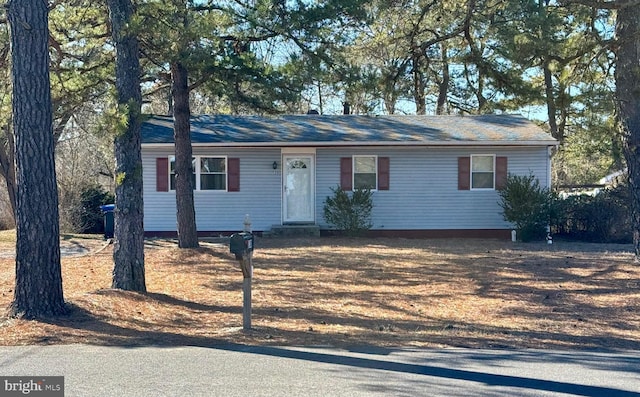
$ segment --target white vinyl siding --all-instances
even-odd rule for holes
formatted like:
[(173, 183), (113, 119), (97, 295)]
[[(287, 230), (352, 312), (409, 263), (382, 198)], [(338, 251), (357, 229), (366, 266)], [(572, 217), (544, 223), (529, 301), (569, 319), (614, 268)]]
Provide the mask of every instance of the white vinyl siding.
[[(357, 156), (377, 156), (389, 158), (392, 190), (379, 190), (374, 193), (373, 230), (499, 229), (507, 229), (511, 226), (503, 220), (497, 191), (493, 189), (458, 190), (458, 158), (487, 154), (508, 157), (508, 173), (519, 175), (535, 174), (542, 186), (548, 187), (549, 163), (548, 147), (344, 147), (316, 148), (315, 220), (323, 228), (329, 228), (322, 216), (325, 200), (340, 183), (340, 158)], [(241, 230), (245, 213), (251, 216), (253, 230), (263, 231), (282, 223), (282, 174), (281, 166), (275, 171), (272, 166), (274, 161), (281, 165), (282, 154), (280, 148), (207, 148), (196, 145), (193, 156), (238, 158), (240, 163), (240, 191), (211, 194), (206, 191), (194, 191), (198, 231), (232, 232)], [(143, 148), (144, 197), (145, 231), (176, 231), (176, 204), (175, 191), (157, 192), (155, 184), (155, 158), (171, 156), (172, 148)]]
[[(208, 191), (194, 191), (194, 199), (198, 231), (234, 232), (242, 230), (245, 215), (250, 214), (253, 230), (269, 230), (273, 224), (279, 224), (281, 217), (281, 170), (273, 170), (272, 165), (274, 161), (280, 162), (280, 148), (269, 148), (256, 150), (231, 148), (210, 148), (194, 147), (194, 156), (240, 158), (240, 192), (217, 191), (215, 195)], [(160, 157), (169, 157), (173, 149), (144, 148), (143, 153), (144, 207), (144, 222), (146, 231), (175, 231), (177, 222), (176, 215), (176, 202), (175, 191), (157, 192), (155, 188), (155, 158)]]
[[(387, 191), (376, 191), (373, 196), (374, 204), (372, 214), (373, 230), (501, 229), (506, 229), (511, 226), (504, 221), (499, 204), (499, 192), (493, 189), (482, 189), (471, 191), (458, 191), (458, 158), (487, 153), (487, 148), (357, 148), (318, 148), (317, 153), (317, 211), (321, 227), (329, 228), (322, 216), (322, 209), (327, 196), (331, 195), (331, 187), (337, 186), (340, 181), (340, 158), (356, 155), (373, 154), (390, 158), (390, 177), (393, 188)], [(511, 174), (527, 175), (532, 171), (540, 180), (541, 185), (547, 185), (548, 155), (546, 146), (532, 148), (490, 148), (495, 155), (508, 157), (508, 169)]]

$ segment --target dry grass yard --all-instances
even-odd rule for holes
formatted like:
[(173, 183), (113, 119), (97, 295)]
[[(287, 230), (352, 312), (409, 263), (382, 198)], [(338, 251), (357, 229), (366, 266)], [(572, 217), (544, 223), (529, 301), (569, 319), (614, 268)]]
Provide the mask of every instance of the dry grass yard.
[[(507, 241), (481, 240), (341, 239), (337, 238), (299, 239), (257, 239), (254, 260), (252, 331), (242, 332), (242, 274), (224, 242), (204, 242), (198, 250), (180, 250), (172, 240), (148, 240), (146, 250), (147, 295), (110, 289), (113, 247), (105, 245), (99, 237), (76, 236), (62, 239), (63, 247), (86, 246), (91, 253), (62, 258), (65, 298), (71, 309), (70, 316), (44, 321), (30, 321), (0, 317), (0, 345), (88, 343), (102, 345), (187, 345), (208, 346), (220, 343), (353, 346), (364, 345), (417, 347), (572, 348), (640, 349), (640, 265), (634, 264), (630, 246), (603, 245), (557, 242), (552, 245), (511, 243)], [(14, 262), (9, 251), (11, 243), (0, 238), (0, 307), (3, 311), (12, 299), (14, 283)]]

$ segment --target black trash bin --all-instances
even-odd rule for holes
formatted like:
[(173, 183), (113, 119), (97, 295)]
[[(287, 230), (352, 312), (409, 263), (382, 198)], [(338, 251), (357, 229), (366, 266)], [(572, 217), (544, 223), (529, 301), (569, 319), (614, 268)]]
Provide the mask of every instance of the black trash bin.
[(114, 214), (115, 204), (108, 204), (106, 205), (101, 205), (100, 208), (103, 213), (104, 217), (104, 239), (114, 238)]

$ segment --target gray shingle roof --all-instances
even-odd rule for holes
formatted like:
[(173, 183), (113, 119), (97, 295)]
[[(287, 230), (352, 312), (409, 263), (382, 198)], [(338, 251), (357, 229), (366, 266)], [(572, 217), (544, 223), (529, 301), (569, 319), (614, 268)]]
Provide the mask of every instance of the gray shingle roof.
[[(197, 145), (228, 146), (284, 146), (293, 145), (328, 146), (351, 145), (531, 145), (555, 145), (557, 141), (535, 124), (521, 116), (511, 115), (451, 116), (372, 116), (350, 115), (299, 115), (268, 117), (257, 116), (214, 115), (210, 116), (196, 116), (191, 118), (192, 144)], [(153, 116), (142, 125), (142, 145), (157, 144), (173, 144), (173, 117)]]

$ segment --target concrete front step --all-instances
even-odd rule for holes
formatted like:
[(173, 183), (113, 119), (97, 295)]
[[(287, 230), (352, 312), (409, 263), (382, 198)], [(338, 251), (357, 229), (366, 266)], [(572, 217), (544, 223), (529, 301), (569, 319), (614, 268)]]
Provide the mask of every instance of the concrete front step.
[(263, 233), (263, 237), (320, 237), (320, 229), (318, 225), (297, 225), (273, 225), (270, 231)]

